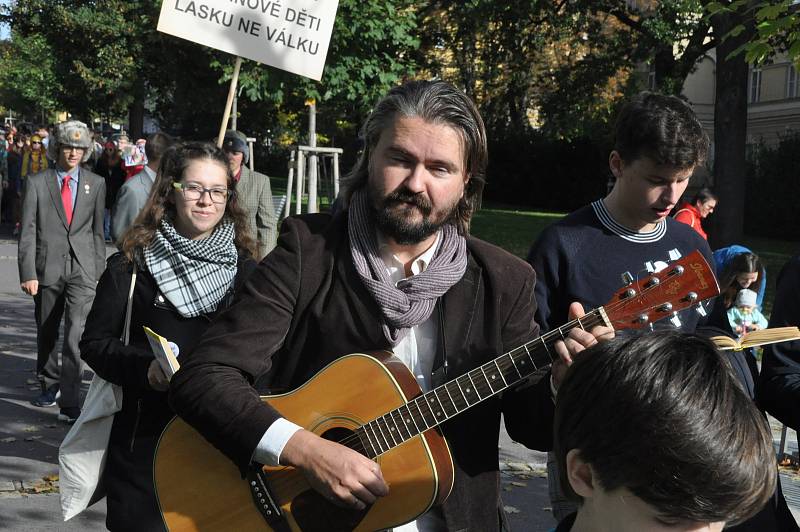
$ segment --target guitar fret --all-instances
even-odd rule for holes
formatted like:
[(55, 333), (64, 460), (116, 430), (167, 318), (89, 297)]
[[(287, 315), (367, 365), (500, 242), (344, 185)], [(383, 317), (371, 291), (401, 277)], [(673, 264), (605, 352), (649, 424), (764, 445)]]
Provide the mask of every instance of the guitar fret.
[(455, 410), (455, 414), (454, 415), (460, 412), (460, 410), (449, 390), (447, 387), (447, 384), (446, 384), (442, 386), (447, 394), (451, 405), (454, 409)]
[(384, 424), (387, 428), (387, 431), (392, 440), (392, 443), (391, 447), (395, 447), (397, 445), (397, 441), (395, 438), (395, 434), (399, 432), (390, 415), (388, 419), (385, 413), (380, 419), (384, 420)]
[[(448, 394), (443, 403), (441, 396), (440, 398), (439, 394), (439, 390), (444, 387), (439, 387), (433, 390), (433, 391), (436, 396), (439, 403), (442, 407), (443, 412), (446, 420), (458, 413), (458, 410), (454, 406), (451, 399)], [(448, 412), (447, 406), (449, 406), (452, 413)]]
[(495, 392), (492, 388), (488, 378), (483, 367), (479, 367), (472, 371), (477, 372), (482, 376), (486, 386), (487, 390), (483, 395), (482, 399), (492, 395)]
[(418, 410), (420, 414), (421, 420), (425, 425), (425, 429), (423, 430), (427, 430), (431, 425), (428, 425), (428, 424), (423, 413), (418, 401), (419, 398), (413, 400), (414, 403)]
[(386, 445), (386, 449), (387, 451), (392, 448), (392, 446), (389, 442), (384, 430), (380, 422), (381, 418), (380, 417), (375, 420), (375, 422), (379, 430), (380, 435), (382, 436), (383, 440)]
[(519, 376), (520, 379), (524, 378), (522, 373), (517, 366), (516, 361), (515, 363), (513, 354), (509, 354), (509, 358), (515, 370)]
[[(528, 348), (528, 344), (524, 344), (523, 346), (527, 355), (527, 356), (530, 361), (532, 367), (534, 372), (537, 368), (533, 358)], [(523, 358), (521, 361), (521, 365), (525, 366), (524, 365), (526, 361)]]
[(366, 426), (368, 426), (372, 432), (378, 447), (379, 454), (381, 454), (386, 451), (381, 447), (380, 440), (378, 437), (373, 425), (373, 422), (369, 422)]
[[(420, 434), (422, 432), (416, 422), (410, 408), (409, 407), (407, 403), (406, 405), (404, 405), (406, 409), (408, 418), (412, 423), (416, 431), (416, 434)], [(406, 419), (406, 425), (408, 425), (408, 421)], [(405, 415), (404, 418), (405, 420)]]
[(502, 371), (496, 359), (495, 358), (494, 363), (495, 367), (496, 367), (505, 386), (506, 388), (508, 385), (508, 383), (504, 376)]
[[(467, 375), (471, 383), (473, 389), (478, 398), (479, 402), (482, 398), (479, 391), (476, 386), (471, 374), (473, 372), (471, 371), (467, 373)], [(469, 392), (469, 388), (467, 391)]]
[[(540, 336), (539, 339), (544, 347), (547, 353), (551, 360), (555, 359), (550, 351), (549, 348), (547, 344), (542, 336)], [(535, 363), (534, 361), (534, 366), (536, 366)], [(533, 358), (532, 361), (533, 363)]]
[[(371, 440), (368, 433), (365, 429), (365, 426), (357, 428), (356, 432), (360, 439), (363, 447), (367, 450), (367, 449), (363, 442), (365, 437), (372, 451), (372, 455), (370, 458), (377, 457), (378, 454), (375, 449), (374, 445)], [(364, 438), (361, 437), (363, 433)]]
[[(455, 380), (447, 384), (455, 384), (460, 396), (464, 403), (463, 407), (459, 408), (459, 411), (462, 411), (470, 406), (468, 401), (457, 378)], [(456, 402), (458, 408), (458, 398)], [(459, 398), (459, 395), (455, 396)]]
[[(434, 423), (432, 426), (437, 424), (446, 419), (443, 408), (439, 399), (434, 392), (430, 392), (426, 394), (425, 393), (431, 414), (434, 419)], [(438, 402), (438, 412), (436, 408)]]
[(560, 336), (562, 341), (565, 341), (566, 339), (563, 332), (562, 327), (559, 327), (556, 329)]
[(513, 360), (513, 355), (509, 353), (497, 359), (501, 374), (504, 378), (505, 382), (509, 386), (513, 385), (522, 379), (522, 377), (517, 368)]
[(585, 331), (586, 330), (584, 326), (581, 321), (581, 318), (579, 317), (577, 318), (576, 318), (578, 325), (581, 329)]
[[(470, 406), (479, 401), (479, 397), (473, 401), (469, 400), (468, 396), (474, 394), (474, 385), (469, 377), (468, 373), (456, 379), (460, 391), (467, 405)], [(466, 395), (461, 380), (466, 380), (470, 383), (465, 383), (466, 387)]]
[(402, 427), (406, 429), (406, 435), (402, 434), (402, 430), (398, 429), (401, 438), (401, 442), (405, 441), (411, 438), (411, 435), (408, 429), (405, 425), (402, 415), (400, 414), (398, 410), (393, 410), (390, 414), (394, 422), (395, 426), (400, 426), (397, 422), (396, 416), (400, 417)]

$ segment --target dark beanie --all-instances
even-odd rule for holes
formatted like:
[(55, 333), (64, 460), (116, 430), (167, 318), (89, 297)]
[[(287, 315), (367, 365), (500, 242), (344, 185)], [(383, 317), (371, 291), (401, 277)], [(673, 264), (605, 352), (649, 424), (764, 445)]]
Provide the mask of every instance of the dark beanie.
[(246, 136), (242, 133), (238, 131), (228, 130), (225, 134), (222, 146), (224, 150), (241, 152), (243, 155), (243, 164), (248, 164), (249, 160), (249, 149)]

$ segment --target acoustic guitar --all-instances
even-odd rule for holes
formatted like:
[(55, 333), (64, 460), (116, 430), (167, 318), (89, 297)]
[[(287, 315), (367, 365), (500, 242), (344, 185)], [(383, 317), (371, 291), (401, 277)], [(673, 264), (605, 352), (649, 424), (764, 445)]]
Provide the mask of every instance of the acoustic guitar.
[[(163, 519), (169, 530), (377, 531), (409, 522), (446, 499), (453, 485), (454, 470), (448, 446), (437, 426), (522, 381), (557, 357), (553, 345), (575, 327), (587, 329), (600, 325), (621, 329), (641, 328), (662, 318), (677, 317), (677, 311), (696, 305), (702, 310), (702, 301), (719, 293), (717, 282), (702, 254), (697, 251), (659, 271), (635, 280), (628, 274), (628, 285), (617, 291), (609, 303), (423, 394), (407, 366), (387, 352), (348, 355), (336, 360), (299, 388), (287, 394), (262, 397), (289, 420), (322, 437), (341, 443), (378, 462), (391, 492), (361, 512), (336, 507), (312, 489), (301, 472), (291, 467), (256, 467), (243, 480), (237, 467), (180, 418), (173, 419), (161, 435), (155, 460), (155, 485)], [(359, 383), (355, 386), (341, 386), (342, 382)]]

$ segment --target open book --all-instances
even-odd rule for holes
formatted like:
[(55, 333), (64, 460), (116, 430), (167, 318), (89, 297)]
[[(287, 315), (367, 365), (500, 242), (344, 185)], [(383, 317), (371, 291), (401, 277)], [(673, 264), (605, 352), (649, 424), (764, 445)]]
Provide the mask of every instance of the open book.
[(143, 328), (146, 334), (155, 358), (161, 366), (166, 376), (169, 378), (179, 369), (180, 365), (167, 339), (159, 335), (149, 328), (145, 326)]
[(800, 329), (797, 327), (782, 327), (778, 328), (770, 328), (749, 332), (742, 336), (738, 341), (732, 338), (725, 336), (715, 336), (710, 339), (722, 350), (740, 350), (763, 345), (781, 342), (785, 341), (800, 340)]

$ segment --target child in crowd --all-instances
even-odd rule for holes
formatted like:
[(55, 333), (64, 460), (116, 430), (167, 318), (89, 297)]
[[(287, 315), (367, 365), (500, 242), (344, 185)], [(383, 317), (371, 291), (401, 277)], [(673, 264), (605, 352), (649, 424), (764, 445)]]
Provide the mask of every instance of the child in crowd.
[(749, 289), (742, 289), (737, 294), (734, 306), (727, 310), (727, 315), (731, 328), (737, 335), (741, 336), (749, 332), (762, 329), (768, 327), (768, 321), (759, 310), (756, 302), (757, 298), (757, 293)]
[(741, 523), (760, 510), (776, 489), (776, 465), (771, 436), (765, 420), (740, 385), (723, 355), (708, 341), (697, 336), (669, 331), (616, 339), (593, 347), (575, 360), (558, 391), (555, 418), (555, 448), (565, 494), (580, 504), (579, 509), (559, 523), (556, 532), (615, 531), (701, 530), (720, 531), (727, 524)]

